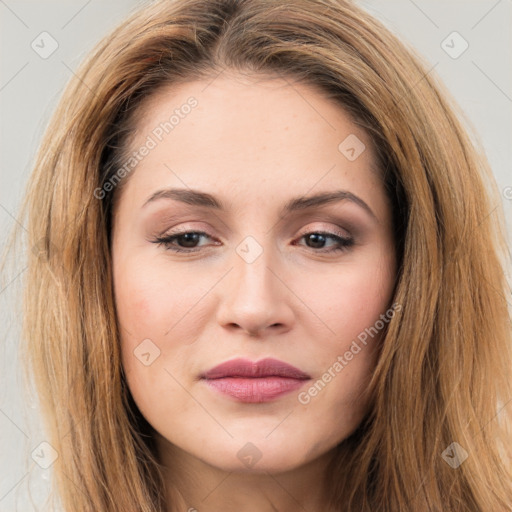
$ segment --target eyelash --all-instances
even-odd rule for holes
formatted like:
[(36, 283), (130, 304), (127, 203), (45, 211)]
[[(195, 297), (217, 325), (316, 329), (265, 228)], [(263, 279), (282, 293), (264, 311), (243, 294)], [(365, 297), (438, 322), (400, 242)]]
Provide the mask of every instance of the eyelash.
[[(159, 237), (152, 241), (160, 246), (163, 245), (168, 250), (178, 253), (192, 253), (197, 252), (202, 249), (200, 247), (192, 248), (180, 248), (176, 246), (172, 246), (171, 243), (180, 237), (189, 234), (205, 235), (207, 237), (212, 238), (208, 233), (199, 231), (184, 231), (165, 236)], [(333, 233), (322, 231), (311, 231), (301, 236), (300, 239), (312, 234), (318, 234), (327, 238), (331, 238), (338, 242), (338, 246), (333, 249), (323, 250), (316, 250), (312, 247), (313, 252), (322, 253), (329, 253), (342, 252), (354, 245), (354, 239), (339, 236)]]

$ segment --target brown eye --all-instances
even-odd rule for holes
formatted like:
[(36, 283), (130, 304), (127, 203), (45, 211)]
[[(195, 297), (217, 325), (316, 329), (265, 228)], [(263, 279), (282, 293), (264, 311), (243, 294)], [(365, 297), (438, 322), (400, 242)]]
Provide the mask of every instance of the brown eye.
[[(354, 245), (354, 239), (340, 236), (332, 233), (326, 232), (312, 232), (304, 235), (301, 238), (305, 239), (308, 247), (314, 249), (324, 249), (317, 252), (332, 252), (341, 251), (345, 250)], [(324, 247), (328, 239), (334, 240), (336, 244), (334, 248), (329, 249), (325, 250)]]
[[(201, 237), (211, 238), (207, 233), (195, 231), (184, 231), (186, 232), (177, 233), (160, 237), (154, 240), (153, 243), (157, 243), (159, 245), (163, 245), (168, 250), (179, 252), (195, 252), (200, 249), (195, 245), (200, 241)], [(178, 245), (174, 244), (178, 241)]]
[[(341, 236), (332, 233), (319, 231), (305, 234), (299, 239), (304, 239), (308, 248), (315, 250), (315, 252), (327, 253), (343, 251), (354, 245), (354, 239)], [(201, 247), (198, 244), (202, 237), (213, 238), (205, 232), (193, 231), (183, 231), (185, 232), (176, 233), (159, 237), (151, 242), (164, 246), (169, 251), (190, 253), (199, 251)], [(325, 249), (325, 247), (329, 240), (335, 241), (334, 247)]]

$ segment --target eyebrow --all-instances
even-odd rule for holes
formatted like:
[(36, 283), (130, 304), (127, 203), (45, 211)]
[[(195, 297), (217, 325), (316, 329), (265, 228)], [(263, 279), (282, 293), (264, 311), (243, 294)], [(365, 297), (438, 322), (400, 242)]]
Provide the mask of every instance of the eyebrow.
[[(377, 219), (374, 213), (365, 201), (356, 195), (346, 190), (335, 190), (337, 191), (323, 192), (308, 196), (304, 196), (290, 199), (282, 208), (280, 216), (284, 216), (297, 211), (306, 210), (336, 202), (348, 200), (362, 208), (373, 218)], [(209, 208), (221, 211), (226, 209), (224, 203), (212, 195), (201, 191), (190, 189), (180, 189), (172, 188), (159, 190), (150, 195), (143, 205), (142, 208), (154, 201), (161, 199), (168, 199), (175, 200), (190, 205)]]

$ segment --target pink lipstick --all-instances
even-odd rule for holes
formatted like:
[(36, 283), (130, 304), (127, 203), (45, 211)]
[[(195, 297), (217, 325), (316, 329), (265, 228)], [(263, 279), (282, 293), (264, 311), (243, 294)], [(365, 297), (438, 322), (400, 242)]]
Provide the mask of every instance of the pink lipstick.
[(270, 401), (299, 388), (311, 377), (297, 368), (282, 361), (270, 358), (255, 362), (244, 359), (236, 359), (224, 362), (208, 371), (201, 376), (208, 386), (219, 392), (230, 396), (241, 402), (250, 403), (261, 403)]

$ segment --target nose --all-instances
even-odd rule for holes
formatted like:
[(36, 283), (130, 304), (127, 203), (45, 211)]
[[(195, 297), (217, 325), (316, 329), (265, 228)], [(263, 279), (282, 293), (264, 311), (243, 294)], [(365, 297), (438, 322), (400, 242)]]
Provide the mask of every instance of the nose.
[(221, 297), (217, 315), (217, 320), (222, 327), (234, 331), (240, 330), (251, 336), (264, 336), (271, 333), (284, 332), (290, 329), (294, 318), (292, 306), (290, 302), (293, 295), (291, 289), (292, 283), (285, 282), (290, 279), (271, 258), (270, 250), (265, 249), (255, 261), (249, 262), (236, 253), (233, 258), (233, 268), (226, 277), (225, 283), (220, 293)]

